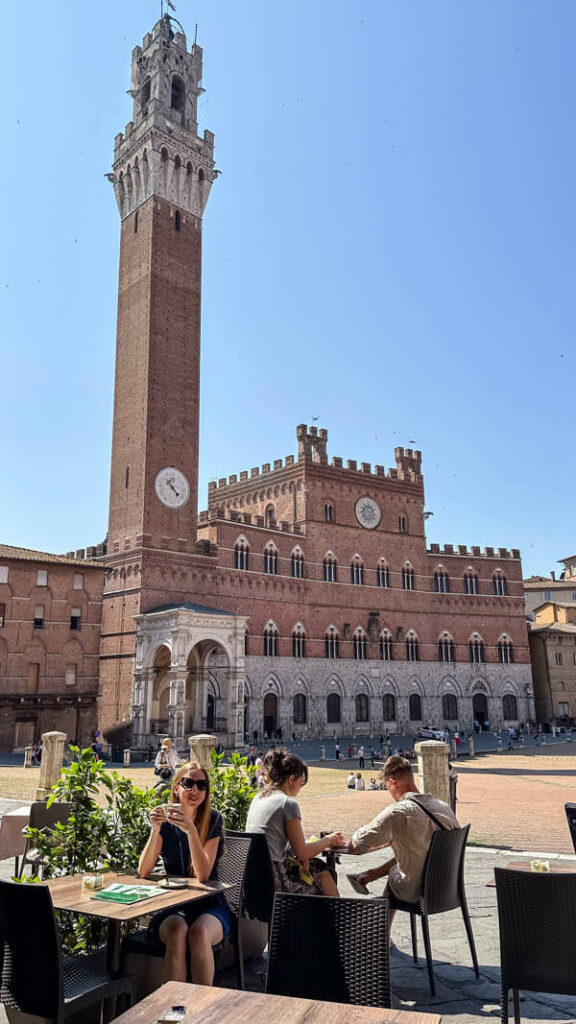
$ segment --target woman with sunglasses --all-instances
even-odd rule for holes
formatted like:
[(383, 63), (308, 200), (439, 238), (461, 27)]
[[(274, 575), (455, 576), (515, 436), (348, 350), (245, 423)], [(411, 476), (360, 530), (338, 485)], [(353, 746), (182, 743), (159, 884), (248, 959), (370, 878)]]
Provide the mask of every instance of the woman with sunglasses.
[(339, 833), (331, 833), (320, 840), (306, 841), (302, 826), (300, 809), (296, 798), (308, 779), (308, 767), (302, 759), (284, 749), (270, 750), (264, 760), (262, 772), (265, 780), (264, 788), (252, 801), (247, 818), (246, 831), (262, 833), (266, 836), (272, 863), (276, 889), (313, 895), (339, 896), (336, 881), (325, 862), (317, 856), (328, 848), (344, 845), (344, 836)]
[[(167, 876), (194, 877), (201, 882), (218, 880), (218, 866), (223, 844), (223, 820), (219, 812), (211, 808), (208, 774), (199, 764), (192, 762), (181, 766), (172, 785), (169, 805), (159, 805), (150, 813), (151, 833), (140, 858), (138, 872), (141, 877), (147, 877), (155, 867), (157, 860), (161, 854)], [(191, 903), (161, 912), (153, 918), (149, 928), (149, 937), (166, 945), (164, 980), (187, 981), (187, 951), (190, 955), (190, 972), (192, 983), (212, 985), (214, 975), (214, 961), (212, 949), (232, 930), (230, 913), (222, 896), (217, 895), (198, 904)]]

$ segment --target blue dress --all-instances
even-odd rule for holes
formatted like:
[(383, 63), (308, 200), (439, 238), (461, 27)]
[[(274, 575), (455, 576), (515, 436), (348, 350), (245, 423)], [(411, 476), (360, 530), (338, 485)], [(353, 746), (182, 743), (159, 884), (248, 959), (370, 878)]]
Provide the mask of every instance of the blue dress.
[[(168, 916), (182, 916), (190, 926), (201, 915), (208, 914), (217, 918), (222, 925), (224, 937), (230, 933), (232, 924), (230, 912), (222, 894), (217, 894), (210, 898), (185, 904), (180, 907), (170, 908), (155, 915), (148, 928), (149, 937), (154, 940), (160, 942), (158, 931), (161, 924)], [(189, 877), (191, 861), (188, 837), (182, 830), (172, 823), (164, 821), (160, 829), (162, 844), (161, 855), (167, 876)], [(223, 850), (223, 819), (219, 812), (212, 808), (207, 840), (218, 838), (218, 851), (208, 881), (218, 881), (218, 866)]]

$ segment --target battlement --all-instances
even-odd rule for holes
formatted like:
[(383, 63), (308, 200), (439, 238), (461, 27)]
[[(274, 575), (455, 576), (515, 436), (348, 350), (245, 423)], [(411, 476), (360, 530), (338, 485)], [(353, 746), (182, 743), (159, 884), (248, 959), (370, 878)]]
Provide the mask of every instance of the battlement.
[(295, 534), (302, 536), (304, 532), (301, 523), (291, 523), (285, 520), (280, 520), (231, 509), (226, 510), (223, 506), (218, 506), (212, 509), (206, 510), (199, 513), (198, 522), (199, 526), (208, 525), (217, 521), (224, 521), (265, 529), (266, 531)]
[(465, 545), (460, 545), (444, 544), (443, 547), (437, 543), (431, 543), (429, 548), (427, 548), (427, 553), (431, 555), (445, 555), (468, 556), (474, 558), (486, 558), (502, 560), (505, 559), (512, 559), (519, 560), (521, 556), (519, 549), (511, 549), (486, 547), (483, 552), (479, 546), (472, 546), (469, 548)]
[(98, 544), (74, 551), (66, 552), (66, 557), (81, 560), (96, 560), (106, 555), (107, 551), (107, 543), (106, 540)]

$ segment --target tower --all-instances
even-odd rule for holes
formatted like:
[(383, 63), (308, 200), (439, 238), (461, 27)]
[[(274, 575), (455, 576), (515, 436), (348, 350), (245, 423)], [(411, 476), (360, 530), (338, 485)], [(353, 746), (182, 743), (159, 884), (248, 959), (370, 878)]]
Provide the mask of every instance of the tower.
[(131, 719), (135, 615), (184, 593), (195, 561), (197, 517), (202, 229), (202, 217), (214, 178), (213, 133), (198, 134), (197, 102), (202, 90), (202, 50), (196, 43), (188, 50), (185, 36), (176, 21), (166, 14), (133, 50), (129, 93), (133, 101), (133, 118), (115, 140), (113, 171), (111, 175), (121, 220), (117, 339), (107, 561), (109, 569), (105, 590), (102, 628), (100, 721), (106, 729)]

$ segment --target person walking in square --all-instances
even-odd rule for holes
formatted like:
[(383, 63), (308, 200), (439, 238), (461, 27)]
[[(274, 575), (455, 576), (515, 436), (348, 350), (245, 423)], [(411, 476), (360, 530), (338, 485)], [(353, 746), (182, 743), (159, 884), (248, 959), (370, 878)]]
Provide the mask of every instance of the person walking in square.
[(358, 749), (358, 760), (359, 762), (358, 767), (363, 770), (365, 766), (365, 752), (364, 747), (362, 744)]

